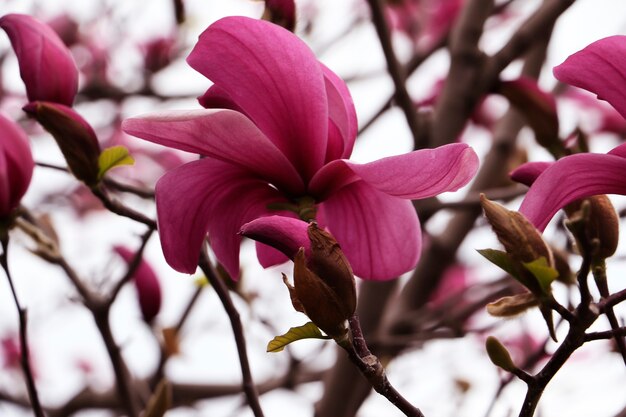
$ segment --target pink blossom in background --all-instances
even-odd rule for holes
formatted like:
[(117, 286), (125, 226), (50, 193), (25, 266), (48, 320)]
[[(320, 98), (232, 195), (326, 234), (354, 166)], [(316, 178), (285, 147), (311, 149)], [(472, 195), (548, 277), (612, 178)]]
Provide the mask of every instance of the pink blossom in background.
[[(159, 231), (166, 260), (175, 270), (191, 273), (195, 271), (201, 246), (207, 232), (215, 255), (234, 279), (239, 273), (240, 227), (256, 218), (285, 213), (277, 210), (278, 205), (309, 203), (318, 212), (317, 219), (331, 231), (341, 245), (356, 274), (368, 279), (388, 279), (414, 268), (419, 255), (421, 239), (419, 221), (409, 199), (424, 198), (460, 188), (474, 176), (478, 163), (476, 155), (467, 145), (457, 144), (386, 158), (366, 164), (357, 164), (347, 160), (352, 151), (357, 131), (355, 108), (345, 83), (317, 60), (310, 49), (292, 33), (268, 22), (242, 17), (227, 17), (211, 25), (202, 35), (187, 60), (190, 65), (215, 83), (200, 100), (209, 109), (156, 114), (125, 120), (122, 128), (128, 133), (153, 142), (207, 156), (169, 172), (157, 183), (156, 192)], [(266, 247), (257, 251), (261, 264), (267, 266), (282, 260)], [(272, 216), (270, 222), (289, 221), (289, 217)]]
[[(4, 335), (0, 339), (0, 357), (2, 360), (2, 369), (5, 371), (13, 371), (22, 372), (22, 351), (20, 341), (19, 333), (9, 333)], [(38, 372), (32, 357), (32, 348), (30, 348), (29, 352), (31, 368), (34, 377), (37, 378)]]
[[(558, 160), (537, 177), (523, 200), (520, 210), (538, 229), (543, 230), (556, 212), (567, 204), (586, 197), (601, 194), (617, 194), (626, 195), (626, 145), (620, 145), (606, 154), (595, 154), (591, 153), (571, 155)], [(554, 68), (554, 74), (559, 80), (591, 91), (610, 103), (622, 116), (626, 116), (626, 36), (612, 36), (595, 42), (567, 58), (565, 62)]]
[[(141, 259), (137, 268), (132, 276), (132, 280), (137, 291), (139, 305), (144, 319), (147, 323), (151, 323), (158, 314), (160, 310), (162, 297), (160, 283), (153, 269), (145, 260)], [(130, 264), (133, 260), (135, 253), (123, 246), (115, 246), (114, 250), (126, 263)]]
[(78, 88), (78, 70), (70, 52), (59, 37), (50, 27), (31, 16), (18, 14), (9, 14), (0, 18), (0, 26), (7, 34), (16, 53), (20, 69), (20, 74), (25, 84), (29, 101), (48, 101), (71, 106)]
[(613, 133), (626, 138), (626, 119), (619, 114), (615, 108), (603, 101), (598, 100), (591, 94), (578, 88), (569, 88), (561, 95), (564, 99), (572, 101), (576, 106), (580, 108), (581, 114), (581, 118), (589, 118), (593, 122), (588, 133), (592, 134), (597, 133)]
[(29, 144), (28, 138), (21, 128), (15, 123), (2, 114), (0, 114), (0, 217), (8, 217), (18, 206), (21, 199), (26, 192), (31, 180), (34, 167), (34, 163)]

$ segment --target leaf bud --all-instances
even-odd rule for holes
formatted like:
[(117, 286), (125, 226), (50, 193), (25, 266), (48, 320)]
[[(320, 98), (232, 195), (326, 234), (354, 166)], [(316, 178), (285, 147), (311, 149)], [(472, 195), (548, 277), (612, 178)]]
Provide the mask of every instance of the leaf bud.
[(498, 339), (490, 335), (487, 339), (485, 344), (487, 353), (489, 357), (493, 364), (499, 367), (508, 372), (512, 372), (517, 368), (514, 363), (507, 349), (501, 343)]

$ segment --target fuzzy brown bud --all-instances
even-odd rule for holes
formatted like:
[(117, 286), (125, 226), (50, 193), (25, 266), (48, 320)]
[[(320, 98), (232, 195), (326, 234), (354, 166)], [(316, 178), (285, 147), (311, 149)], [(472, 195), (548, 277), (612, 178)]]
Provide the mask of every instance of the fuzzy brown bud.
[[(619, 239), (619, 218), (609, 198), (605, 195), (597, 195), (568, 204), (564, 209), (571, 223), (572, 222), (583, 222), (584, 226), (576, 230), (575, 236), (578, 243), (582, 250), (594, 251), (593, 256), (599, 259), (605, 259), (613, 255), (616, 251)], [(588, 204), (584, 208), (583, 204)]]
[(503, 297), (491, 303), (487, 304), (486, 309), (489, 314), (495, 317), (503, 317), (503, 318), (516, 316), (525, 312), (530, 308), (535, 307), (540, 303), (536, 296), (529, 292), (524, 292), (516, 295)]
[(312, 223), (307, 230), (311, 244), (310, 255), (307, 260), (303, 247), (299, 250), (294, 259), (294, 287), (288, 286), (293, 305), (296, 310), (304, 312), (319, 328), (332, 337), (340, 337), (344, 335), (346, 330), (345, 323), (354, 313), (356, 306), (356, 293), (355, 282), (351, 267), (336, 240), (329, 234)]

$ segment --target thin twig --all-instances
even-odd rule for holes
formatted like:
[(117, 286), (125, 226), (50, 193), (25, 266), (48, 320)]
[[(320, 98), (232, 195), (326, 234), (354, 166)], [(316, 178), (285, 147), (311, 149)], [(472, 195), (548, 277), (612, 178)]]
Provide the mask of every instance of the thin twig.
[(148, 241), (154, 232), (156, 228), (150, 227), (144, 234), (141, 239), (141, 245), (137, 250), (128, 266), (125, 274), (119, 281), (113, 289), (109, 297), (108, 303), (112, 305), (119, 293), (123, 287), (132, 277), (141, 263), (144, 251)]
[[(592, 266), (592, 272), (597, 287), (602, 298), (607, 298), (609, 295), (608, 282), (606, 274), (606, 265), (604, 259), (603, 259)], [(616, 331), (620, 328), (620, 324), (617, 318), (614, 310), (612, 306), (609, 306), (604, 309), (604, 313), (606, 316), (612, 329)], [(623, 336), (616, 333), (614, 336), (616, 346), (621, 355), (625, 365), (626, 365), (626, 344)]]
[(117, 200), (110, 197), (103, 187), (97, 186), (92, 189), (93, 194), (99, 199), (108, 210), (114, 213), (131, 219), (144, 224), (149, 227), (156, 229), (156, 221), (152, 220), (141, 213), (124, 205)]
[(6, 274), (7, 278), (18, 313), (20, 342), (20, 350), (21, 364), (24, 375), (31, 404), (36, 417), (44, 417), (44, 413), (39, 399), (30, 361), (29, 347), (27, 337), (27, 311), (21, 305), (18, 298), (10, 272), (8, 265), (8, 246), (9, 240), (8, 235), (2, 237), (1, 241), (2, 249), (2, 253), (0, 256), (0, 263)]
[(199, 265), (219, 297), (229, 318), (236, 342), (243, 379), (242, 384), (250, 407), (256, 417), (263, 417), (264, 415), (259, 400), (258, 392), (252, 378), (247, 352), (244, 333), (239, 313), (233, 303), (229, 293), (228, 289), (222, 280), (217, 275), (208, 258), (207, 254), (203, 251), (200, 258)]

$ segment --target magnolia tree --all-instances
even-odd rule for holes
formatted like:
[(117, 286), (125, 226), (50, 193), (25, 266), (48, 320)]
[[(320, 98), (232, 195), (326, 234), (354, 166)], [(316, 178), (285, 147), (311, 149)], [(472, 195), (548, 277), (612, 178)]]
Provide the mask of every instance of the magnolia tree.
[[(2, 11), (0, 26), (9, 38), (3, 53), (0, 128), (0, 263), (4, 270), (2, 291), (0, 404), (4, 415), (68, 416), (73, 415), (265, 415), (283, 414), (346, 417), (359, 415), (468, 416), (539, 415), (544, 391), (556, 406), (541, 415), (625, 416), (622, 391), (626, 328), (620, 310), (626, 291), (619, 269), (619, 202), (605, 194), (626, 195), (626, 145), (618, 144), (626, 135), (626, 35), (599, 38), (544, 74), (549, 91), (539, 82), (555, 25), (575, 0), (548, 0), (534, 3), (485, 0), (355, 0), (341, 5), (283, 0), (233, 3), (234, 10), (201, 10), (212, 6), (176, 0), (130, 10), (121, 3), (92, 4), (87, 14), (63, 8), (54, 16), (36, 5)], [(141, 11), (162, 8), (153, 38), (129, 36)], [(340, 59), (320, 61), (338, 46)], [(382, 89), (374, 80), (393, 81)]]

